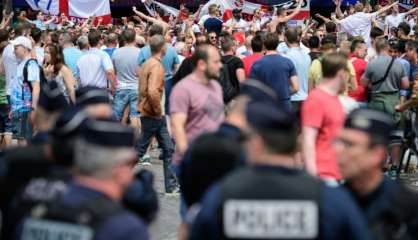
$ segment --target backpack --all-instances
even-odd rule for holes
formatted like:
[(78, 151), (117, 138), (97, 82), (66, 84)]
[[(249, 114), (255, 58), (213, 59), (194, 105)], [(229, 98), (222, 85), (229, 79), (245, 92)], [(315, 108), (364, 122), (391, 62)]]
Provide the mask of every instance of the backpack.
[(23, 75), (22, 94), (22, 101), (24, 97), (23, 91), (24, 93), (24, 87), (25, 83), (29, 86), (31, 94), (33, 89), (31, 82), (29, 81), (28, 80), (28, 67), (31, 62), (35, 61), (39, 68), (39, 72), (40, 86), (41, 87), (47, 83), (46, 76), (45, 78), (44, 72), (42, 67), (38, 64), (36, 59), (30, 58), (32, 59), (27, 60), (23, 69)]
[(221, 86), (223, 91), (223, 95), (224, 103), (226, 104), (230, 102), (231, 100), (237, 96), (240, 90), (240, 87), (238, 82), (233, 83), (229, 73), (228, 64), (230, 62), (235, 58), (231, 56), (231, 58), (224, 62), (220, 72), (219, 82)]

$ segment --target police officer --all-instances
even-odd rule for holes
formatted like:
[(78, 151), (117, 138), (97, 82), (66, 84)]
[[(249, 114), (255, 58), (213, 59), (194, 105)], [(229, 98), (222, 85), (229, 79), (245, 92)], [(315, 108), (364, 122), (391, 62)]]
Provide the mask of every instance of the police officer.
[(98, 119), (103, 119), (114, 118), (109, 92), (106, 90), (91, 86), (81, 87), (81, 88), (77, 89), (76, 94), (76, 105), (84, 109), (91, 118)]
[(339, 189), (326, 187), (320, 180), (294, 168), (297, 145), (297, 129), (294, 116), (279, 110), (275, 106), (264, 103), (251, 103), (247, 105), (246, 114), (250, 128), (247, 133), (249, 166), (236, 170), (208, 192), (202, 201), (202, 207), (192, 227), (190, 239), (327, 239), (369, 239), (364, 219), (348, 194)]
[(384, 113), (373, 110), (356, 110), (347, 117), (344, 128), (341, 132), (336, 143), (336, 147), (340, 169), (343, 176), (346, 180), (346, 185), (353, 195), (366, 216), (370, 230), (376, 239), (415, 239), (418, 235), (418, 196), (399, 183), (386, 178), (382, 172), (382, 166), (387, 156), (387, 145), (390, 139), (391, 132), (394, 128), (393, 118)]
[[(4, 166), (5, 171), (0, 174), (0, 206), (3, 213), (4, 225), (2, 232), (3, 239), (10, 239), (9, 235), (11, 228), (7, 224), (11, 223), (14, 227), (14, 222), (21, 214), (25, 210), (21, 209), (16, 213), (17, 203), (23, 189), (34, 179), (41, 177), (47, 176), (53, 164), (50, 156), (48, 156), (48, 144), (49, 132), (53, 127), (59, 113), (69, 106), (63, 95), (59, 91), (57, 84), (54, 82), (50, 82), (42, 87), (40, 91), (40, 95), (37, 109), (34, 114), (34, 118), (38, 132), (28, 146), (11, 149), (6, 151), (4, 157), (0, 159), (0, 163)], [(43, 197), (48, 196), (46, 193)]]
[(133, 129), (114, 122), (106, 121), (90, 121), (82, 131), (81, 137), (75, 140), (74, 147), (74, 160), (76, 173), (74, 177), (74, 182), (68, 185), (68, 190), (54, 203), (38, 205), (32, 209), (31, 213), (21, 224), (17, 239), (36, 239), (39, 233), (47, 239), (53, 239), (58, 236), (64, 236), (74, 239), (117, 240), (148, 239), (148, 233), (144, 222), (126, 210), (119, 204), (125, 191), (134, 179), (133, 167), (137, 161), (134, 146), (135, 138)]
[(43, 85), (41, 88), (40, 94), (38, 102), (38, 106), (34, 113), (34, 120), (33, 118), (34, 126), (37, 131), (34, 135), (31, 141), (31, 144), (42, 144), (47, 142), (48, 140), (49, 131), (52, 129), (58, 117), (65, 108), (70, 107), (66, 99), (60, 90), (56, 81), (52, 81), (47, 84)]

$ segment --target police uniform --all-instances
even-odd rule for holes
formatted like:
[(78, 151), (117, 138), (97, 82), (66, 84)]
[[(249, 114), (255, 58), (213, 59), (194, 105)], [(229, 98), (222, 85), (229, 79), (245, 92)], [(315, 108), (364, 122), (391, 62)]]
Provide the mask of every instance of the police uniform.
[[(105, 194), (92, 188), (83, 185), (76, 182), (72, 182), (67, 185), (67, 190), (63, 193), (53, 202), (38, 204), (32, 208), (29, 214), (19, 225), (17, 231), (16, 239), (26, 240), (37, 239), (60, 239), (60, 237), (65, 237), (69, 239), (94, 240), (128, 240), (132, 239), (144, 240), (148, 239), (148, 234), (145, 222), (123, 207), (121, 203), (115, 201)], [(134, 147), (134, 134), (133, 130), (118, 123), (107, 121), (97, 121), (89, 120), (82, 129), (80, 135), (88, 142), (105, 147)]]
[[(64, 171), (56, 171), (53, 162), (47, 155), (47, 145), (49, 137), (49, 133), (45, 130), (36, 134), (28, 146), (7, 150), (4, 157), (0, 161), (4, 161), (6, 168), (2, 176), (1, 189), (1, 206), (3, 214), (4, 226), (2, 229), (2, 235), (3, 239), (11, 239), (10, 235), (10, 231), (16, 223), (26, 212), (32, 205), (34, 201), (40, 199), (45, 200), (52, 196), (57, 189), (62, 190), (62, 182), (58, 183), (59, 187), (55, 187), (51, 182), (46, 179), (48, 176), (65, 181), (71, 177)], [(38, 103), (38, 107), (49, 113), (57, 113), (68, 107), (65, 97), (60, 93), (56, 82), (51, 82), (41, 87), (41, 89)]]
[[(418, 195), (405, 187), (400, 182), (394, 181), (384, 176), (382, 180), (374, 190), (365, 195), (359, 196), (350, 185), (350, 182), (347, 182), (346, 186), (351, 192), (366, 217), (370, 231), (375, 239), (401, 239), (406, 240), (413, 239), (417, 239), (418, 233)], [(345, 124), (345, 128), (359, 130), (371, 135), (379, 136), (388, 142), (393, 128), (393, 121), (391, 117), (383, 113), (372, 110), (366, 110), (356, 110), (347, 117)]]
[[(201, 209), (193, 224), (189, 239), (195, 240), (214, 239), (369, 239), (364, 218), (350, 196), (342, 189), (327, 187), (319, 180), (299, 170), (281, 166), (255, 164), (235, 171), (218, 184), (214, 185), (201, 201)], [(274, 131), (282, 131), (282, 133), (296, 132), (294, 117), (264, 103), (255, 103), (247, 105), (247, 119), (252, 128)]]

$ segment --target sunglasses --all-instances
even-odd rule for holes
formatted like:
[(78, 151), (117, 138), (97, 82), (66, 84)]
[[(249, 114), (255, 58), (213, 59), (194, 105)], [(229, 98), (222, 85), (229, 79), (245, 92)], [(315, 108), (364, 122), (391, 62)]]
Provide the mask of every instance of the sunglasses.
[(210, 36), (210, 39), (216, 39), (218, 37), (214, 36)]

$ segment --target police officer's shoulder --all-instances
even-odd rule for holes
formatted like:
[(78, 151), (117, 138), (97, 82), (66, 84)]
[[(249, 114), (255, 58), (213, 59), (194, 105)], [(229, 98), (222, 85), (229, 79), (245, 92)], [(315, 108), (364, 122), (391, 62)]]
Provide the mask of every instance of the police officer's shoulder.
[(133, 214), (128, 211), (125, 211), (120, 214), (110, 218), (98, 229), (97, 236), (96, 234), (97, 239), (122, 239), (126, 240), (135, 239), (146, 240), (150, 238), (148, 233), (147, 226), (141, 219), (137, 217)]

